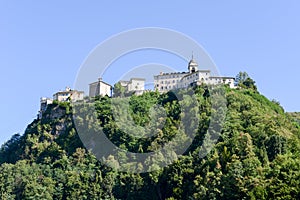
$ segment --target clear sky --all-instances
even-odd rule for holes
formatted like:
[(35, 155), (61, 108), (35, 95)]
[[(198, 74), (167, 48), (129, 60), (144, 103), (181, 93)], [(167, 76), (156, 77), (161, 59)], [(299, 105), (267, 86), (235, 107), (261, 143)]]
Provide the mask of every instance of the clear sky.
[[(165, 0), (139, 1), (135, 0), (121, 1), (101, 1), (97, 0), (81, 1), (60, 1), (56, 0), (46, 1), (5, 1), (0, 1), (0, 85), (1, 89), (0, 144), (9, 139), (13, 133), (23, 133), (27, 125), (35, 118), (39, 108), (39, 99), (43, 96), (52, 97), (52, 94), (66, 86), (72, 86), (80, 66), (84, 60), (94, 47), (111, 36), (125, 30), (144, 27), (161, 27), (176, 30), (189, 36), (201, 44), (212, 58), (223, 75), (234, 76), (240, 71), (246, 71), (257, 83), (260, 92), (269, 98), (278, 100), (286, 111), (300, 111), (299, 75), (300, 41), (300, 0), (272, 1), (251, 0), (245, 1), (203, 1), (199, 0), (173, 1)], [(157, 57), (150, 53), (149, 57), (141, 56), (132, 56), (133, 65), (142, 64), (144, 59), (156, 61)], [(168, 55), (163, 55), (160, 59), (170, 64), (186, 67), (184, 63), (177, 60), (171, 61)], [(132, 63), (125, 63), (126, 58), (122, 64), (130, 65)]]

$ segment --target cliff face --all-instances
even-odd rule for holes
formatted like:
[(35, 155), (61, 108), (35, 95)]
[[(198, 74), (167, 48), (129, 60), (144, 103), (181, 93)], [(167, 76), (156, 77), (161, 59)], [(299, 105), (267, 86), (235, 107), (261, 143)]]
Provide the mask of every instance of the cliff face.
[[(178, 199), (298, 199), (300, 195), (300, 125), (296, 114), (287, 114), (278, 103), (272, 102), (252, 89), (233, 90), (225, 87), (227, 103), (226, 119), (219, 139), (210, 152), (203, 158), (198, 157), (203, 145), (209, 145), (209, 141), (203, 140), (211, 118), (211, 113), (217, 112), (211, 105), (212, 100), (205, 86), (195, 88), (194, 92), (199, 103), (199, 128), (193, 142), (187, 151), (176, 161), (168, 166), (149, 173), (139, 174), (130, 173), (130, 165), (127, 173), (113, 170), (97, 160), (93, 154), (89, 153), (82, 143), (77, 133), (72, 114), (75, 110), (67, 103), (51, 104), (43, 115), (42, 119), (34, 120), (27, 128), (24, 135), (15, 135), (0, 149), (0, 199), (38, 199)], [(119, 147), (132, 152), (149, 152), (159, 148), (161, 144), (169, 142), (178, 132), (178, 122), (182, 116), (179, 111), (182, 106), (171, 93), (161, 94), (151, 92), (138, 96), (132, 96), (130, 100), (129, 109), (131, 117), (137, 125), (144, 126), (152, 122), (150, 109), (153, 105), (160, 104), (166, 111), (166, 123), (162, 126), (156, 126), (153, 138), (138, 138), (127, 135), (115, 120), (109, 98), (97, 98), (92, 102), (78, 107), (76, 111), (86, 114), (76, 118), (87, 132), (99, 130), (98, 125), (102, 127), (109, 140)], [(118, 165), (117, 157), (113, 155), (106, 159)], [(190, 105), (193, 102), (186, 100), (183, 104)], [(135, 131), (131, 126), (127, 123), (128, 130)], [(142, 162), (135, 165), (142, 166)]]
[(57, 119), (63, 118), (66, 113), (66, 108), (64, 107), (62, 107), (58, 105), (50, 105), (47, 113), (47, 110), (45, 114), (43, 117), (45, 119), (47, 119), (53, 121)]
[(50, 105), (44, 114), (41, 120), (42, 123), (48, 123), (51, 127), (51, 134), (57, 136), (66, 132), (68, 126), (70, 126), (70, 123), (69, 125), (66, 123), (67, 119), (71, 117), (71, 115), (67, 115), (66, 112), (66, 107), (63, 107), (59, 105), (57, 105), (53, 104), (55, 105)]

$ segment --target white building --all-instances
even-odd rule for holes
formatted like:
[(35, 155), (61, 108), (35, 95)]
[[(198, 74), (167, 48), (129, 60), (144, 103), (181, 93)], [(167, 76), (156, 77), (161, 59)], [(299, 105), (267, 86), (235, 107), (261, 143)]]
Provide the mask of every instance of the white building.
[(125, 92), (128, 93), (132, 92), (133, 93), (137, 95), (141, 95), (144, 92), (145, 88), (145, 79), (141, 78), (132, 78), (128, 81), (126, 81), (122, 80), (118, 82), (125, 88)]
[(209, 84), (215, 85), (220, 84), (226, 84), (230, 86), (230, 88), (235, 88), (235, 78), (231, 77), (210, 77), (208, 83)]
[(192, 58), (188, 65), (188, 72), (163, 73), (162, 72), (158, 75), (154, 76), (154, 89), (159, 91), (160, 92), (166, 92), (173, 89), (184, 88), (195, 85), (201, 85), (202, 83), (214, 85), (221, 84), (228, 84), (231, 88), (235, 88), (234, 84), (235, 78), (231, 77), (215, 77), (210, 75), (210, 70), (198, 70), (198, 65), (196, 61)]
[(53, 96), (53, 100), (56, 100), (61, 102), (66, 101), (72, 101), (74, 102), (79, 100), (83, 100), (84, 96), (84, 92), (82, 91), (72, 90), (71, 88), (67, 87), (66, 87), (65, 91), (60, 91), (54, 94)]
[(43, 97), (40, 99), (40, 109), (38, 115), (38, 119), (41, 119), (43, 114), (47, 109), (48, 105), (51, 105), (53, 102), (53, 100), (49, 98)]
[(112, 96), (112, 86), (109, 84), (103, 81), (102, 82), (102, 78), (99, 78), (98, 81), (93, 83), (89, 84), (89, 97), (102, 96), (106, 96), (106, 95), (110, 97)]

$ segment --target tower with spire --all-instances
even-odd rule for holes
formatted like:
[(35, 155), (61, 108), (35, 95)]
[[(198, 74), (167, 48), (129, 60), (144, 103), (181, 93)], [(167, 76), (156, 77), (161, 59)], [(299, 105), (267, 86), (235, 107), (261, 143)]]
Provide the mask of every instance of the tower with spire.
[(198, 65), (196, 61), (195, 62), (194, 57), (192, 53), (192, 58), (189, 63), (188, 66), (188, 70), (190, 73), (194, 73), (194, 72), (198, 71)]

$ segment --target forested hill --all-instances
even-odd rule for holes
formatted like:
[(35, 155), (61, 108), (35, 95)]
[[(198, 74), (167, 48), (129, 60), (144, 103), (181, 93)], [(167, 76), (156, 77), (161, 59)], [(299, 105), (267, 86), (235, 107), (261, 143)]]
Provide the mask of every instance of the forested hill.
[[(41, 119), (33, 121), (27, 128), (23, 135), (15, 135), (6, 143), (2, 146), (0, 154), (0, 199), (170, 199), (300, 199), (300, 123), (289, 114), (285, 113), (279, 103), (269, 100), (257, 92), (256, 88), (246, 87), (238, 89), (225, 88), (227, 103), (226, 119), (218, 141), (208, 155), (203, 158), (198, 156), (210, 121), (211, 114), (217, 111), (211, 106), (212, 99), (206, 86), (200, 86), (193, 89), (199, 104), (199, 128), (189, 149), (172, 164), (168, 166), (149, 173), (140, 173), (118, 172), (98, 161), (95, 156), (87, 151), (80, 140), (72, 118), (73, 108), (69, 103), (61, 103), (55, 102), (49, 107)], [(155, 150), (159, 145), (167, 142), (173, 138), (177, 130), (176, 125), (181, 116), (178, 109), (180, 105), (172, 93), (162, 94), (154, 92), (147, 92), (140, 96), (130, 96), (130, 103), (131, 116), (137, 124), (142, 126), (150, 122), (149, 108), (156, 103), (165, 108), (167, 117), (165, 126), (161, 128), (155, 136), (147, 139), (137, 139), (126, 134), (118, 127), (112, 115), (110, 98), (106, 97), (94, 99), (81, 108), (81, 112), (88, 112), (91, 107), (96, 108), (92, 116), (97, 116), (95, 120), (78, 119), (87, 123), (87, 127), (93, 127), (95, 123), (101, 125), (108, 138), (121, 148), (134, 152), (149, 152)]]

